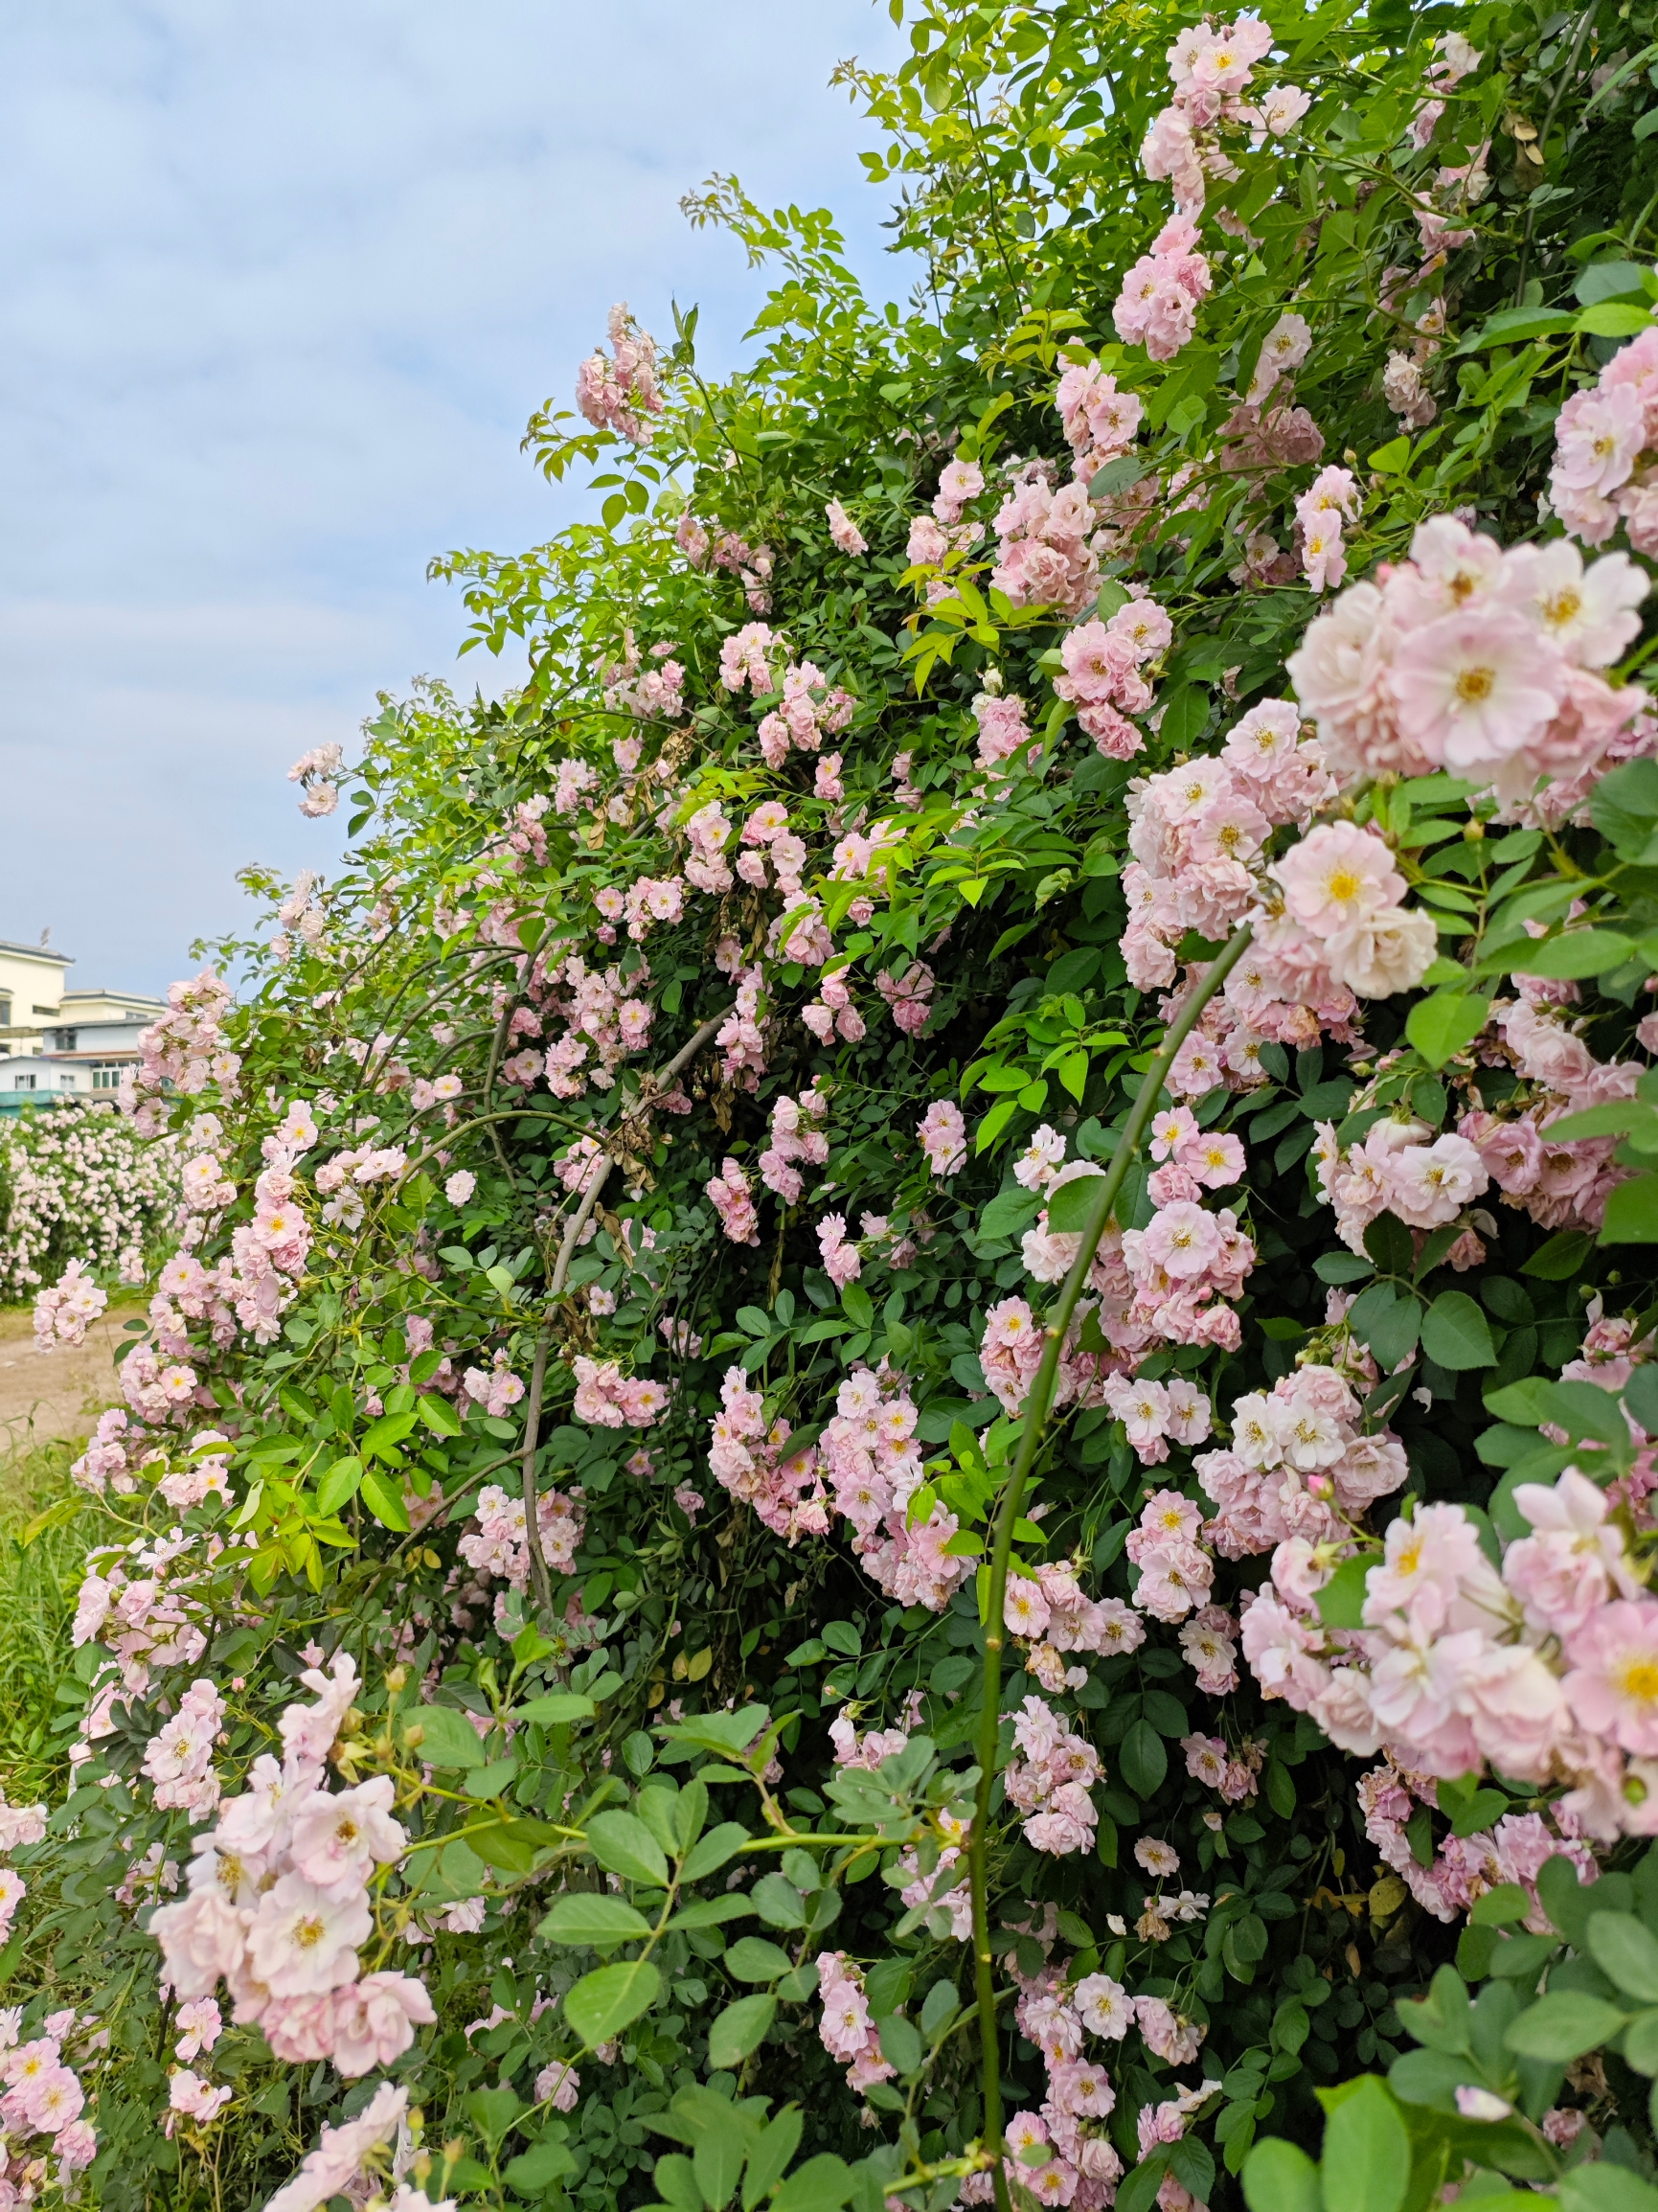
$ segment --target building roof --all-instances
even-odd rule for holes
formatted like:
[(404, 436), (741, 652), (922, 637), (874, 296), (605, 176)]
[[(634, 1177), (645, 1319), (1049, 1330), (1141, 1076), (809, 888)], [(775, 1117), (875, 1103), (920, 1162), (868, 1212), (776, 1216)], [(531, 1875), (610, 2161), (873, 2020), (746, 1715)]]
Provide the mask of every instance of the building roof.
[(44, 945), (30, 945), (0, 939), (0, 953), (39, 960), (68, 969), (74, 965), (74, 956), (63, 953)]

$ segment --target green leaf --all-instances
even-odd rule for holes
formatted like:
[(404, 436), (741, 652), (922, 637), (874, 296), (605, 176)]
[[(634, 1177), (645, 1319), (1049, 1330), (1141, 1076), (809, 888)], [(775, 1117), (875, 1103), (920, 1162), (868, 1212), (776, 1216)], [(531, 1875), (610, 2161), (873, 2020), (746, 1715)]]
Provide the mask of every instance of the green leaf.
[(1348, 1318), (1354, 1334), (1371, 1346), (1385, 1372), (1391, 1372), (1415, 1352), (1420, 1331), (1421, 1304), (1414, 1294), (1399, 1295), (1391, 1283), (1377, 1283), (1358, 1296)]
[(417, 1729), (420, 1737), (415, 1750), (420, 1763), (440, 1767), (472, 1767), (488, 1765), (490, 1755), (468, 1719), (452, 1707), (427, 1704), (406, 1718), (405, 1742), (413, 1745)]
[(321, 1516), (336, 1514), (355, 1495), (361, 1483), (363, 1471), (360, 1460), (354, 1457), (347, 1457), (334, 1462), (319, 1481), (316, 1498), (316, 1510)]
[(1244, 2164), (1241, 2177), (1243, 2193), (1250, 2212), (1324, 2212), (1318, 2167), (1306, 2153), (1283, 2137), (1270, 2137), (1256, 2144)]
[(804, 1927), (806, 1924), (806, 1913), (801, 1892), (781, 1874), (772, 1872), (756, 1882), (751, 1893), (755, 1908), (761, 1919), (769, 1925), (784, 1927)]
[(1604, 2159), (1569, 2169), (1553, 2186), (1564, 2212), (1658, 2212), (1658, 2192), (1624, 2167)]
[(1630, 2066), (1647, 2075), (1658, 2075), (1658, 2010), (1650, 2010), (1639, 2014), (1624, 2032), (1623, 2046), (1624, 2056)]
[(1623, 964), (1634, 952), (1633, 941), (1618, 932), (1593, 928), (1574, 928), (1566, 933), (1538, 943), (1508, 946), (1504, 957), (1511, 957), (1511, 971), (1556, 979), (1581, 979), (1595, 976)]
[(726, 1951), (723, 1963), (727, 1971), (738, 1980), (753, 1982), (774, 1981), (791, 1971), (793, 1962), (780, 1947), (761, 1938), (748, 1936), (740, 1939)]
[(1495, 1365), (1496, 1356), (1485, 1315), (1474, 1300), (1464, 1291), (1450, 1289), (1441, 1293), (1428, 1309), (1421, 1321), (1421, 1345), (1426, 1356), (1442, 1367), (1453, 1372)]
[(1632, 302), (1606, 301), (1587, 308), (1578, 316), (1577, 329), (1591, 335), (1619, 337), (1635, 335), (1651, 326), (1650, 310)]
[(1498, 1927), (1524, 1919), (1530, 1909), (1530, 1900), (1524, 1888), (1516, 1882), (1504, 1882), (1488, 1891), (1477, 1900), (1469, 1915), (1473, 1925)]
[(385, 1527), (397, 1533), (407, 1533), (411, 1527), (410, 1516), (404, 1504), (400, 1487), (376, 1469), (364, 1472), (360, 1487), (362, 1499), (375, 1518)]
[[(798, 2148), (805, 2119), (798, 2106), (786, 2105), (750, 2145), (742, 2197), (744, 2212), (751, 2212), (786, 2170)], [(749, 2005), (766, 2000), (743, 1999), (742, 2004)]]
[(667, 1925), (670, 1928), (709, 1927), (722, 1925), (737, 1918), (750, 1916), (754, 1910), (752, 1899), (740, 1893), (693, 1900), (674, 1914)]
[(1001, 1193), (987, 1205), (980, 1217), (978, 1234), (984, 1239), (1018, 1237), (1033, 1223), (1041, 1204), (1040, 1195), (1015, 1187)]
[(1168, 1756), (1161, 1737), (1148, 1721), (1142, 1719), (1133, 1723), (1123, 1739), (1119, 1754), (1119, 1769), (1128, 1788), (1142, 1800), (1152, 1796), (1165, 1779), (1168, 1769)]
[(737, 1822), (726, 1822), (718, 1825), (701, 1837), (687, 1856), (682, 1870), (684, 1881), (693, 1882), (717, 1870), (749, 1839), (748, 1831)]
[(1510, 2022), (1504, 2039), (1508, 2047), (1522, 2056), (1567, 2064), (1610, 2040), (1624, 2023), (1625, 2015), (1616, 2007), (1583, 1992), (1567, 1990), (1550, 1992)]
[(1588, 1948), (1597, 1964), (1624, 1993), (1647, 2006), (1658, 2005), (1658, 1940), (1635, 1915), (1604, 1910), (1590, 1917), (1587, 1929)]
[(366, 1432), (359, 1448), (360, 1455), (365, 1458), (387, 1455), (395, 1449), (415, 1426), (418, 1416), (413, 1410), (381, 1416)]
[(1594, 1233), (1581, 1231), (1561, 1231), (1551, 1236), (1520, 1268), (1519, 1273), (1543, 1281), (1569, 1281), (1579, 1276), (1595, 1242)]
[(596, 1708), (592, 1699), (573, 1693), (549, 1693), (534, 1699), (515, 1710), (511, 1717), (515, 1722), (550, 1727), (593, 1718)]
[(434, 1393), (426, 1393), (420, 1398), (418, 1409), (427, 1427), (437, 1435), (447, 1437), (459, 1436), (463, 1431), (463, 1425), (448, 1401)]
[(610, 2041), (655, 2001), (662, 1986), (659, 1970), (647, 1958), (609, 1964), (580, 1978), (565, 1997), (565, 2018), (573, 2032), (590, 2048)]
[(1405, 1025), (1408, 1038), (1428, 1064), (1437, 1069), (1471, 1043), (1486, 1026), (1489, 1016), (1489, 1000), (1461, 993), (1441, 993), (1419, 1001), (1411, 1010)]
[(1646, 1174), (1617, 1184), (1609, 1193), (1599, 1241), (1602, 1244), (1658, 1243), (1658, 1174)]
[(1050, 1234), (1077, 1234), (1084, 1229), (1100, 1195), (1101, 1175), (1079, 1175), (1051, 1195), (1048, 1207), (1048, 1229)]
[(1322, 2173), (1325, 2212), (1400, 2212), (1410, 2177), (1411, 2155), (1410, 2134), (1397, 2106), (1378, 2078), (1365, 2076), (1330, 2113), (1326, 2126)]
[(646, 1825), (634, 1815), (620, 1812), (600, 1813), (587, 1826), (587, 1846), (601, 1865), (632, 1881), (664, 1887), (668, 1880), (668, 1861), (661, 1846)]
[(851, 2199), (854, 2183), (853, 2171), (833, 2154), (822, 2154), (810, 2159), (789, 2176), (772, 2200), (773, 2212), (835, 2212)]
[(706, 2205), (715, 2212), (729, 2201), (740, 2176), (750, 2138), (742, 2119), (724, 2100), (706, 2094), (698, 2099), (694, 2116), (699, 2125), (693, 2156), (694, 2176)]
[(1645, 846), (1658, 821), (1658, 763), (1644, 758), (1624, 764), (1600, 780), (1590, 798), (1589, 811), (1594, 827), (1611, 841), (1622, 856), (1631, 858)]
[(505, 2179), (526, 2199), (543, 2195), (554, 2181), (569, 2177), (577, 2172), (577, 2159), (562, 2142), (548, 2137), (511, 2159), (505, 2169)]
[(539, 1925), (538, 1935), (568, 1945), (598, 1946), (643, 1939), (650, 1933), (650, 1924), (632, 1906), (618, 1897), (598, 1893), (569, 1893), (559, 1898)]
[(771, 1995), (758, 1995), (738, 1999), (721, 2012), (712, 2023), (709, 2036), (708, 2065), (712, 2070), (734, 2068), (760, 2045), (777, 2014), (777, 1998)]
[(1327, 1626), (1351, 1630), (1361, 1626), (1368, 1573), (1380, 1560), (1375, 1552), (1358, 1554), (1342, 1562), (1331, 1579), (1317, 1594), (1316, 1600), (1321, 1618)]

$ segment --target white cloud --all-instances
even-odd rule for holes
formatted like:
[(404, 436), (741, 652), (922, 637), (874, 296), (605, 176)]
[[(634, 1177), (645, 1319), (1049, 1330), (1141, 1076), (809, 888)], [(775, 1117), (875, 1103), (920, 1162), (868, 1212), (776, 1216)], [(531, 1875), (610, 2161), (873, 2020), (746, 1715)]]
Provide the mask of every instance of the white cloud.
[(308, 743), (351, 738), (377, 691), (429, 670), (495, 691), (509, 674), (475, 653), (453, 667), (465, 617), (454, 596), (422, 581), (426, 557), (459, 544), (517, 548), (548, 534), (579, 495), (548, 490), (516, 449), (524, 419), (550, 393), (565, 396), (616, 295), (663, 331), (670, 296), (703, 305), (699, 351), (729, 362), (762, 285), (729, 237), (688, 231), (676, 201), (713, 168), (736, 169), (762, 203), (833, 204), (875, 290), (908, 282), (880, 261), (882, 204), (861, 184), (853, 154), (872, 135), (824, 80), (842, 54), (890, 55), (897, 34), (861, 0), (722, 0), (697, 9), (653, 0), (579, 9), (567, 0), (61, 0), (0, 21), (0, 458), (11, 514), (0, 557), (1, 935), (34, 936), (48, 922), (87, 980), (157, 987), (180, 970), (188, 940), (243, 921), (234, 869), (257, 857), (289, 869), (318, 858), (330, 832), (298, 818), (284, 767)]

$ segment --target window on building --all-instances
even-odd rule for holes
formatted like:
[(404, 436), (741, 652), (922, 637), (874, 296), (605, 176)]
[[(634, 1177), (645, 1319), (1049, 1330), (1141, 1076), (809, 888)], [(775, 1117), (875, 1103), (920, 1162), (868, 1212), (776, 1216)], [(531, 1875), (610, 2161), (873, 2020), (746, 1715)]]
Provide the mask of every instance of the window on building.
[(60, 1006), (42, 1006), (34, 1003), (33, 1011), (35, 1015), (49, 1017), (57, 1015), (60, 1012)]
[(33, 1073), (19, 1073), (13, 1078), (13, 1087), (18, 1090), (33, 1091), (36, 1086), (36, 1076)]
[(11, 1021), (11, 1000), (9, 994), (0, 992), (0, 1027), (10, 1026)]
[(94, 1090), (104, 1091), (119, 1090), (122, 1072), (119, 1067), (96, 1067), (92, 1073), (92, 1086)]
[(59, 1080), (60, 1089), (73, 1091), (75, 1087), (76, 1077), (70, 1073), (60, 1073)]

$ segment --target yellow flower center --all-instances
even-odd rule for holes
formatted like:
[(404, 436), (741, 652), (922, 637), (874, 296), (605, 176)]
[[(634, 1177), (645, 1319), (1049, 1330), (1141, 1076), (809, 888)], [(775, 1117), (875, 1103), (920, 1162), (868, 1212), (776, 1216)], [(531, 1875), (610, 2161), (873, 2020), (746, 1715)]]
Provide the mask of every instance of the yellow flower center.
[(1658, 1658), (1641, 1657), (1625, 1661), (1619, 1677), (1619, 1686), (1624, 1698), (1649, 1706), (1658, 1703)]
[(1495, 672), (1488, 666), (1465, 669), (1457, 676), (1455, 690), (1458, 700), (1465, 705), (1480, 705), (1491, 696), (1495, 687)]
[(1356, 898), (1361, 888), (1361, 878), (1350, 868), (1338, 867), (1326, 878), (1326, 894), (1332, 901), (1344, 904), (1350, 902)]

